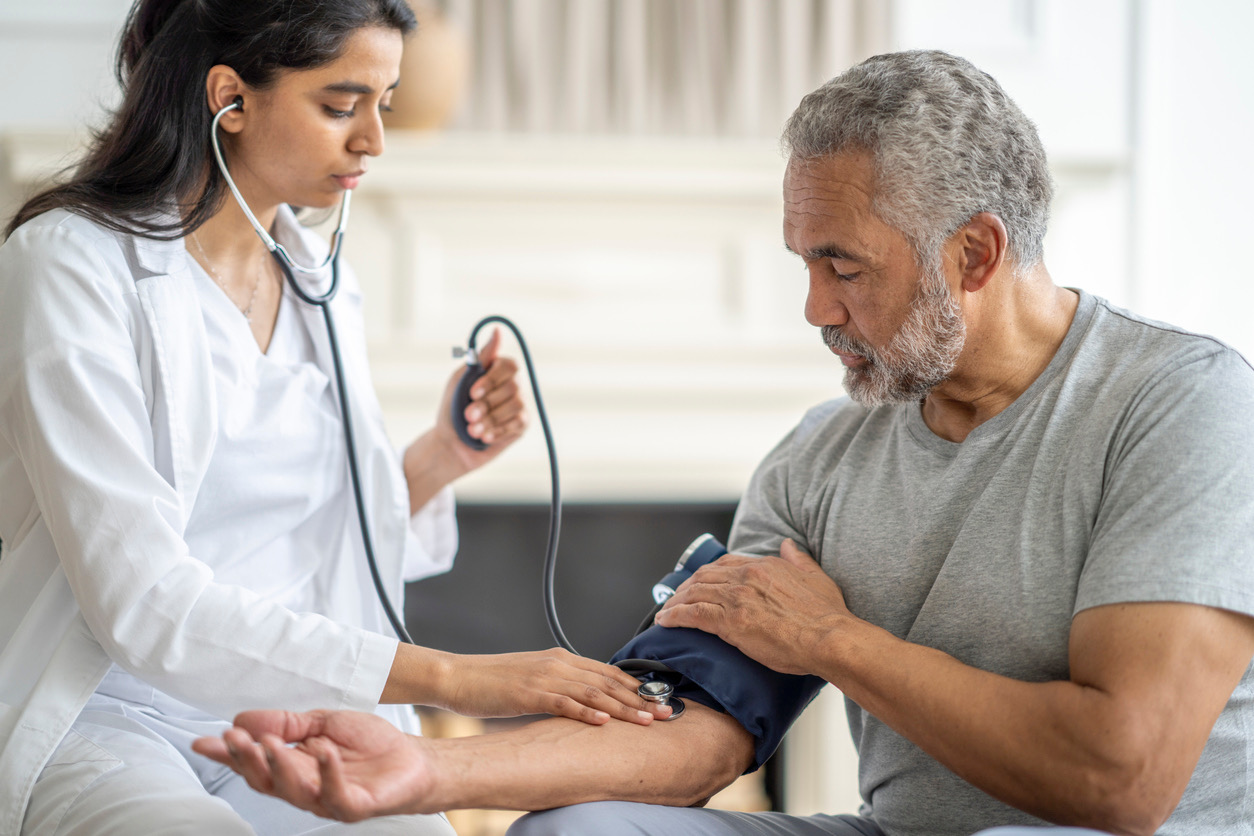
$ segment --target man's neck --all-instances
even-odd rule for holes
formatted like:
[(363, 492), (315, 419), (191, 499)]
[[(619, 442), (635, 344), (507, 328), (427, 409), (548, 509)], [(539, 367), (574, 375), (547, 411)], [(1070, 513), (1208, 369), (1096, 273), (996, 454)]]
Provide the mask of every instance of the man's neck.
[(967, 342), (953, 374), (927, 396), (922, 405), (923, 419), (935, 434), (950, 441), (962, 442), (973, 429), (1006, 409), (1044, 372), (1065, 338), (1079, 303), (1078, 293), (1054, 286), (1042, 264), (1020, 280), (1005, 276), (1000, 292), (983, 296), (965, 312), (968, 326)]

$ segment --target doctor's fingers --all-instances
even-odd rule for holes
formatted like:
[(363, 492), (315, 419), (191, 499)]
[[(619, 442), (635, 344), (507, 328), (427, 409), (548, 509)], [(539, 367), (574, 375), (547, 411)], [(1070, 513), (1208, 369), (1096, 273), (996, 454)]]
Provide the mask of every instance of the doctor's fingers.
[(642, 725), (647, 725), (656, 719), (668, 716), (669, 711), (649, 710), (645, 707), (656, 705), (623, 693), (613, 696), (601, 686), (570, 681), (552, 684), (540, 694), (533, 713), (541, 712), (576, 720), (592, 725), (602, 725), (612, 718)]
[(478, 400), (474, 400), (466, 407), (465, 416), (470, 423), (487, 419), (497, 425), (503, 425), (523, 414), (526, 409), (522, 399), (518, 396), (517, 387), (510, 384), (507, 388), (513, 390), (498, 397), (494, 397), (496, 393), (492, 392), (486, 397)]
[(638, 693), (639, 681), (616, 667), (581, 657), (572, 657), (558, 665), (552, 665), (535, 684), (538, 691), (547, 692), (545, 712), (593, 724), (601, 724), (612, 718), (647, 725), (655, 718), (669, 716), (664, 707), (644, 699)]
[(520, 389), (517, 374), (517, 366), (511, 358), (499, 358), (481, 378), (472, 385), (470, 394), (472, 399), (472, 404), (484, 405), (490, 409), (511, 401), (520, 401)]

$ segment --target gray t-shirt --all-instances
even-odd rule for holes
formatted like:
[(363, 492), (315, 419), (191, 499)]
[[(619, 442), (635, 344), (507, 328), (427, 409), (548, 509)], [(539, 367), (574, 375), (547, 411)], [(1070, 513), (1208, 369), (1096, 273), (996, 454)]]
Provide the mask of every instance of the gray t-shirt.
[[(1254, 614), (1254, 368), (1220, 342), (1137, 317), (1083, 292), (1073, 324), (1048, 368), (1010, 407), (975, 429), (961, 444), (943, 440), (929, 430), (915, 404), (864, 409), (843, 398), (814, 408), (759, 467), (738, 512), (729, 545), (738, 553), (775, 555), (784, 536), (807, 548), (841, 587), (851, 612), (909, 641), (941, 650), (969, 665), (1028, 682), (1067, 679), (1070, 619), (1085, 608), (1120, 602), (1177, 601)], [(848, 699), (847, 713), (860, 760), (859, 779), (864, 808), (890, 836), (957, 836), (995, 825), (1042, 823), (969, 785)], [(1163, 836), (1254, 835), (1254, 676), (1249, 669), (1217, 722), (1179, 807), (1160, 831)]]

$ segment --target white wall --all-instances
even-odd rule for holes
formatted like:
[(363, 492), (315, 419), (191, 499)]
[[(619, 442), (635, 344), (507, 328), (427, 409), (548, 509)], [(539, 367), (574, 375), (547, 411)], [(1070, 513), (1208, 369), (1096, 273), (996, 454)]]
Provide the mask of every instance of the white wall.
[(114, 45), (130, 4), (127, 0), (53, 0), (39, 3), (26, 0), (0, 0), (0, 102), (0, 131), (7, 129), (65, 130), (100, 121), (103, 109), (117, 103), (116, 84), (112, 72)]
[(1254, 229), (1254, 166), (1250, 158), (1254, 135), (1254, 54), (1248, 34), (1254, 30), (1254, 4), (1238, 0), (1148, 0), (1140, 5), (1140, 87), (1137, 98), (1137, 156), (1135, 268), (1137, 278), (1131, 303), (1146, 314), (1222, 337), (1254, 360), (1254, 273), (1245, 245)]
[[(1144, 313), (1220, 336), (1250, 355), (1254, 354), (1254, 331), (1244, 314), (1254, 306), (1254, 288), (1240, 243), (1254, 224), (1249, 195), (1254, 187), (1254, 169), (1245, 158), (1254, 132), (1254, 50), (1249, 49), (1248, 34), (1254, 26), (1254, 4), (1235, 0), (1012, 0), (982, 6), (980, 15), (966, 14), (968, 0), (896, 0), (892, 11), (893, 47), (934, 46), (952, 49), (994, 72), (1040, 126), (1053, 158), (1077, 174), (1060, 195), (1075, 211), (1057, 212), (1046, 255), (1058, 281), (1086, 286)], [(0, 130), (75, 130), (100, 121), (103, 109), (116, 101), (112, 71), (112, 46), (130, 3), (126, 0), (57, 0), (48, 4), (3, 0), (0, 11)]]

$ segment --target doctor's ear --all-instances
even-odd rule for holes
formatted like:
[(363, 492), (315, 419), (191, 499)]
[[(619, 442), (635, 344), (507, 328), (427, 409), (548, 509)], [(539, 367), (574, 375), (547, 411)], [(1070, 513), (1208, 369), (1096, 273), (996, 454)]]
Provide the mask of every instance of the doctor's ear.
[(235, 133), (242, 129), (244, 116), (245, 102), (250, 91), (235, 70), (225, 65), (216, 65), (209, 69), (206, 79), (206, 87), (207, 103), (211, 113), (216, 114), (233, 103), (238, 103), (239, 107), (223, 116), (219, 126), (224, 132)]

